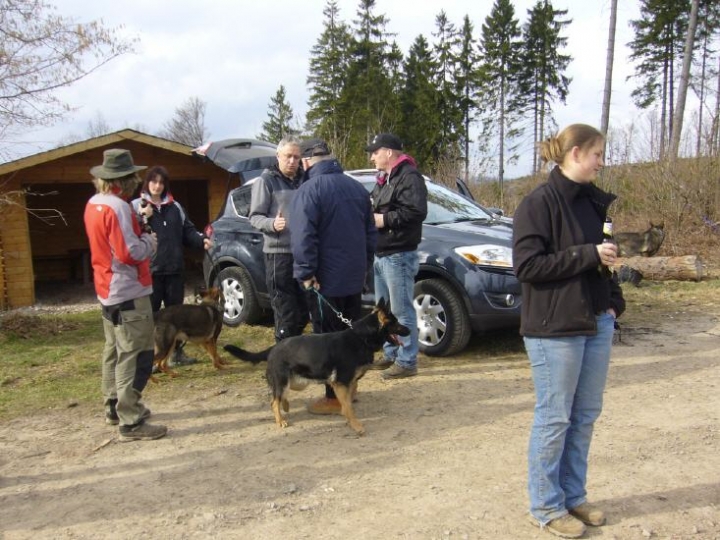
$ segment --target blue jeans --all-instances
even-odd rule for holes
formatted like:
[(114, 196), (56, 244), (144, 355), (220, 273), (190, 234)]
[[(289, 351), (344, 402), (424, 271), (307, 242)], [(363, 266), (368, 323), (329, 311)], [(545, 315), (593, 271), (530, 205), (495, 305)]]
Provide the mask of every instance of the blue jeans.
[(374, 290), (376, 302), (383, 298), (390, 303), (392, 312), (397, 318), (400, 323), (410, 329), (410, 335), (405, 337), (398, 336), (401, 346), (393, 345), (386, 342), (383, 348), (385, 358), (393, 361), (403, 368), (416, 368), (419, 347), (418, 342), (417, 316), (413, 304), (414, 279), (419, 270), (419, 258), (416, 251), (397, 253), (382, 257), (374, 257)]
[(524, 338), (525, 346), (531, 363), (536, 401), (528, 454), (529, 476), (528, 487), (531, 513), (542, 525), (563, 516), (570, 510), (586, 502), (586, 482), (588, 455), (594, 423), (601, 413), (603, 396), (608, 371), (614, 326), (614, 316), (604, 313), (597, 316), (597, 335), (547, 338)]

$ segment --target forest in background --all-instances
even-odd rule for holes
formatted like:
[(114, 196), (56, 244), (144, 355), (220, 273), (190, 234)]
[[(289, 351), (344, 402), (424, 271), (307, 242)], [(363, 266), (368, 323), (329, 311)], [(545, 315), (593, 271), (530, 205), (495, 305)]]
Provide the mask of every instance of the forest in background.
[[(553, 111), (566, 100), (571, 84), (566, 70), (574, 58), (566, 48), (566, 32), (573, 19), (567, 10), (556, 9), (550, 0), (539, 0), (524, 14), (516, 13), (512, 0), (495, 0), (485, 20), (453, 22), (440, 10), (431, 36), (418, 35), (405, 55), (398, 45), (377, 0), (359, 0), (350, 23), (339, 11), (337, 0), (328, 0), (323, 11), (323, 30), (309, 53), (309, 109), (305, 118), (296, 118), (283, 84), (270, 99), (267, 118), (259, 137), (275, 142), (288, 133), (326, 138), (346, 169), (368, 166), (364, 146), (377, 132), (392, 131), (400, 136), (425, 173), (450, 184), (457, 177), (467, 178), (483, 204), (502, 207), (511, 215), (520, 197), (544, 178), (534, 151), (535, 143), (558, 130)], [(643, 229), (648, 221), (663, 220), (669, 233), (666, 248), (676, 253), (694, 250), (683, 246), (692, 240), (709, 247), (717, 245), (720, 171), (720, 3), (715, 0), (639, 0), (640, 17), (629, 22), (635, 33), (630, 45), (634, 74), (628, 81), (636, 107), (646, 112), (639, 123), (619, 126), (608, 125), (618, 0), (610, 0), (605, 95), (600, 126), (607, 134), (607, 168), (599, 183), (621, 196), (615, 206), (622, 229)], [(0, 74), (0, 137), (20, 126), (28, 127), (59, 122), (70, 109), (54, 94), (58, 88), (71, 85), (119, 56), (133, 51), (134, 41), (122, 39), (99, 21), (83, 24), (55, 15), (51, 5), (41, 0), (0, 0), (2, 67)], [(196, 95), (182, 104), (157, 134), (196, 147), (206, 141), (205, 101)], [(526, 178), (508, 182), (504, 167), (529, 153), (535, 157)], [(86, 135), (93, 138), (113, 130), (99, 118)], [(692, 93), (700, 107), (686, 111), (687, 94)]]

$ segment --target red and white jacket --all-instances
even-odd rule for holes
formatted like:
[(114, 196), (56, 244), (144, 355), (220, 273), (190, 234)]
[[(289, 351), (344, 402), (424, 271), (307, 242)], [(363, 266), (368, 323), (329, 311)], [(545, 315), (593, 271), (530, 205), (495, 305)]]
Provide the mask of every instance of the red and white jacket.
[(152, 277), (150, 271), (150, 260), (156, 249), (156, 240), (148, 233), (141, 234), (140, 226), (130, 204), (116, 195), (110, 194), (96, 194), (88, 202), (85, 209), (84, 220), (90, 247), (95, 289), (100, 303), (109, 306), (152, 294)]

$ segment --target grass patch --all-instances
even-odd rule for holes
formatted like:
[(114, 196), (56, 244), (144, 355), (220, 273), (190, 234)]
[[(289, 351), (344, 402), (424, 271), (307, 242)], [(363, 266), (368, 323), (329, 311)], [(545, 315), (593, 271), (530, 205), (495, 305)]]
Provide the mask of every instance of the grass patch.
[[(53, 315), (19, 315), (10, 312), (0, 319), (0, 418), (8, 419), (52, 409), (77, 405), (100, 406), (100, 356), (104, 343), (100, 310), (80, 313)], [(720, 280), (708, 280), (699, 283), (687, 282), (643, 282), (639, 288), (627, 284), (624, 289), (628, 307), (622, 324), (651, 326), (662, 317), (716, 311), (720, 303)], [(223, 356), (231, 362), (231, 368), (218, 372), (212, 368), (205, 352), (190, 343), (185, 351), (200, 362), (181, 369), (181, 376), (170, 382), (162, 374), (158, 377), (160, 384), (149, 384), (144, 393), (159, 399), (180, 399), (189, 392), (210, 393), (227, 391), (241, 379), (250, 378), (264, 388), (263, 370), (235, 360), (222, 351)], [(432, 359), (433, 363), (473, 362), (504, 359), (511, 360), (525, 359), (522, 340), (514, 329), (473, 336), (468, 348), (456, 357)], [(258, 326), (225, 327), (219, 339), (220, 345), (232, 343), (251, 350), (259, 350), (273, 344), (273, 330), (270, 324)]]

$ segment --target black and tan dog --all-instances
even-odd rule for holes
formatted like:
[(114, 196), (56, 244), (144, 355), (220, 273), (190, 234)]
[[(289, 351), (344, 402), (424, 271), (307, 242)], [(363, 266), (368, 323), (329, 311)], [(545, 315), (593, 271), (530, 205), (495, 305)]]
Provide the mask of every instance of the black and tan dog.
[(356, 390), (357, 384), (372, 363), (374, 354), (387, 341), (398, 344), (397, 336), (407, 336), (411, 333), (408, 328), (400, 324), (390, 310), (390, 306), (382, 298), (370, 314), (352, 323), (352, 327), (342, 331), (322, 334), (309, 334), (288, 338), (261, 352), (252, 353), (231, 345), (226, 345), (225, 350), (244, 361), (255, 363), (268, 359), (266, 375), (272, 393), (272, 408), (277, 426), (285, 428), (288, 424), (279, 408), (289, 412), (288, 389), (302, 390), (311, 382), (326, 383), (331, 385), (341, 405), (341, 411), (354, 431), (361, 435), (366, 431), (355, 416), (352, 405), (352, 397)]
[(219, 288), (210, 288), (199, 292), (199, 304), (186, 304), (171, 306), (161, 310), (155, 315), (154, 346), (154, 364), (158, 370), (173, 377), (177, 374), (170, 370), (166, 364), (179, 342), (189, 341), (202, 345), (212, 359), (215, 369), (221, 369), (225, 363), (219, 356), (217, 350), (217, 339), (222, 329), (223, 317), (219, 304), (221, 293)]

